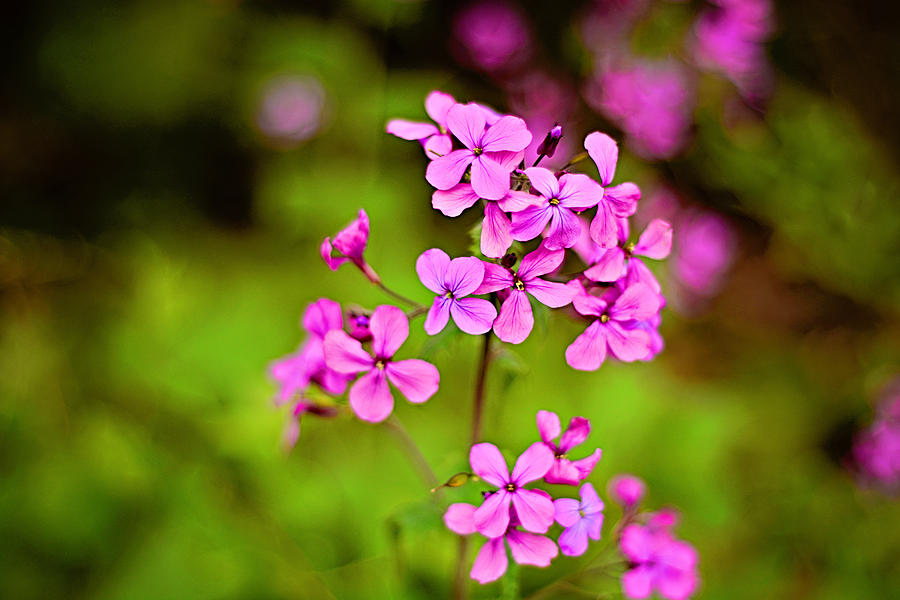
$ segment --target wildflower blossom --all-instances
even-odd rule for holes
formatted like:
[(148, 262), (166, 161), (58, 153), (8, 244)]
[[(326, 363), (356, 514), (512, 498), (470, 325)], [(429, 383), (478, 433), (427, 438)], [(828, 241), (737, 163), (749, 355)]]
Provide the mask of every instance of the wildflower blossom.
[(615, 282), (629, 274), (628, 282), (643, 282), (659, 293), (661, 288), (657, 280), (637, 256), (642, 256), (654, 259), (664, 259), (670, 254), (672, 243), (672, 228), (670, 224), (660, 219), (654, 219), (644, 230), (636, 243), (627, 243), (627, 230), (624, 239), (621, 235), (623, 228), (619, 227), (618, 246), (600, 251), (595, 259), (595, 263), (584, 272), (585, 277), (593, 281), (604, 282)]
[(371, 422), (380, 422), (389, 416), (393, 408), (393, 397), (388, 385), (388, 380), (412, 403), (423, 403), (437, 391), (439, 383), (439, 373), (432, 364), (418, 359), (393, 360), (393, 356), (408, 336), (409, 330), (408, 320), (404, 312), (395, 306), (383, 305), (376, 308), (370, 320), (369, 326), (372, 336), (372, 355), (365, 351), (360, 342), (341, 331), (328, 331), (323, 344), (327, 366), (340, 373), (349, 374), (364, 373), (350, 388), (349, 403), (354, 412), (360, 419)]
[(430, 336), (442, 331), (451, 316), (459, 328), (466, 333), (477, 335), (489, 331), (498, 313), (490, 301), (477, 298), (466, 298), (480, 286), (484, 275), (484, 263), (475, 257), (462, 257), (451, 260), (447, 254), (440, 249), (434, 248), (424, 252), (416, 261), (416, 270), (423, 285), (437, 294), (425, 320), (425, 330)]
[(698, 577), (696, 572), (697, 554), (691, 545), (675, 538), (667, 528), (654, 528), (634, 523), (624, 528), (620, 544), (620, 549), (633, 566), (622, 576), (622, 587), (624, 595), (635, 600), (649, 597), (654, 591), (667, 600), (683, 600), (692, 595), (698, 584)]
[(561, 498), (554, 501), (556, 521), (565, 528), (558, 541), (562, 553), (569, 556), (580, 556), (586, 552), (588, 544), (588, 539), (599, 540), (601, 536), (604, 504), (590, 483), (585, 483), (579, 490), (580, 500), (568, 498)]
[(478, 69), (489, 73), (512, 68), (527, 60), (530, 54), (531, 37), (526, 20), (514, 6), (504, 2), (481, 2), (471, 4), (459, 12), (454, 21), (453, 34), (464, 53), (460, 58)]
[(517, 460), (511, 476), (505, 460), (497, 447), (489, 443), (478, 443), (470, 449), (470, 463), (474, 473), (499, 489), (489, 495), (474, 513), (474, 525), (479, 532), (489, 538), (496, 538), (504, 534), (510, 525), (510, 506), (514, 507), (522, 528), (535, 533), (545, 533), (553, 523), (554, 508), (549, 496), (541, 491), (524, 489), (524, 485), (542, 478), (553, 464), (553, 454), (543, 443), (534, 443)]
[[(601, 457), (601, 452), (599, 448), (586, 458), (574, 461), (568, 459), (567, 454), (574, 447), (585, 441), (590, 432), (590, 421), (582, 417), (573, 417), (566, 430), (560, 437), (561, 427), (558, 415), (550, 411), (540, 410), (537, 414), (537, 425), (540, 436), (543, 442), (554, 454), (554, 464), (544, 477), (546, 483), (576, 485), (587, 477)], [(553, 441), (557, 438), (561, 438), (558, 444)]]
[(419, 122), (414, 122), (402, 119), (391, 119), (386, 126), (386, 132), (406, 140), (416, 140), (420, 142), (427, 156), (431, 159), (448, 154), (452, 149), (452, 139), (447, 129), (447, 113), (457, 103), (453, 97), (448, 94), (435, 90), (426, 97), (425, 104), (426, 112), (435, 124)]
[(643, 481), (639, 478), (635, 476), (627, 474), (614, 476), (610, 481), (609, 486), (609, 493), (613, 500), (627, 511), (631, 510), (639, 505), (646, 492), (646, 487)]
[(603, 199), (603, 189), (595, 182), (584, 174), (564, 174), (558, 179), (547, 169), (540, 167), (532, 167), (524, 170), (532, 186), (540, 195), (543, 202), (513, 214), (511, 231), (513, 239), (521, 241), (531, 240), (539, 236), (547, 227), (547, 234), (544, 244), (549, 251), (572, 247), (578, 239), (580, 227), (576, 213), (597, 205)]
[(640, 195), (640, 189), (633, 183), (627, 183), (611, 186), (618, 160), (618, 146), (612, 138), (600, 132), (593, 132), (585, 138), (584, 147), (598, 168), (601, 183), (604, 187), (602, 199), (598, 204), (598, 209), (590, 227), (591, 238), (603, 248), (612, 248), (616, 246), (618, 229), (617, 218), (624, 218), (634, 214)]
[(539, 277), (557, 270), (564, 259), (564, 250), (550, 251), (542, 244), (538, 249), (524, 256), (516, 272), (494, 263), (485, 263), (485, 274), (483, 282), (475, 293), (479, 294), (508, 290), (508, 295), (501, 306), (499, 314), (493, 325), (494, 331), (502, 341), (517, 344), (525, 340), (533, 328), (534, 320), (531, 306), (527, 294), (531, 295), (546, 306), (558, 308), (570, 303), (577, 291), (561, 283), (545, 281)]
[[(519, 564), (543, 567), (549, 566), (550, 562), (558, 555), (558, 549), (549, 537), (522, 530), (514, 507), (511, 511), (509, 524), (504, 533), (488, 540), (481, 548), (473, 564), (470, 576), (480, 583), (485, 584), (498, 579), (505, 573), (508, 567), (508, 559), (506, 548), (508, 546), (514, 561)], [(475, 520), (476, 506), (464, 503), (458, 503), (450, 505), (444, 516), (445, 523), (450, 530), (460, 535), (468, 535), (476, 532)]]
[(482, 108), (472, 104), (454, 106), (448, 111), (447, 122), (449, 130), (465, 147), (433, 160), (426, 169), (426, 180), (438, 190), (447, 190), (458, 184), (471, 164), (471, 183), (476, 194), (481, 198), (497, 200), (506, 195), (510, 188), (509, 176), (512, 170), (503, 160), (506, 156), (500, 153), (522, 151), (531, 142), (532, 136), (523, 120), (511, 115), (504, 116), (485, 129), (486, 119)]
[(608, 352), (620, 360), (627, 362), (643, 359), (651, 350), (652, 337), (637, 323), (654, 317), (660, 306), (659, 295), (646, 285), (639, 282), (629, 286), (620, 294), (616, 289), (610, 289), (600, 298), (584, 292), (576, 279), (569, 286), (579, 291), (573, 300), (573, 305), (579, 314), (596, 318), (587, 328), (566, 350), (566, 360), (571, 367), (581, 370), (597, 370), (603, 362)]
[[(325, 238), (320, 247), (320, 253), (323, 259), (330, 269), (334, 271), (343, 264), (350, 261), (359, 268), (368, 279), (374, 283), (380, 283), (380, 278), (366, 262), (363, 256), (366, 247), (369, 234), (369, 219), (364, 210), (360, 208), (357, 219), (335, 235), (333, 241), (330, 236)], [(335, 250), (340, 254), (336, 257), (332, 255)]]
[(734, 229), (727, 219), (711, 211), (692, 210), (679, 219), (676, 235), (676, 249), (672, 262), (672, 272), (685, 290), (696, 296), (709, 297), (717, 293), (725, 281), (727, 273), (733, 262), (737, 244)]

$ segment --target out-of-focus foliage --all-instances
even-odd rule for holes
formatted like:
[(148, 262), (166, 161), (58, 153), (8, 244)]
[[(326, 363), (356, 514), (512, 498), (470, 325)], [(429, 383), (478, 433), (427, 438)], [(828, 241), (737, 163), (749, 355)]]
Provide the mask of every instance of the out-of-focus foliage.
[[(431, 496), (388, 429), (348, 419), (305, 419), (298, 448), (286, 455), (279, 445), (285, 415), (272, 408), (265, 366), (301, 341), (297, 321), (305, 305), (320, 295), (369, 307), (390, 301), (348, 267), (331, 274), (317, 257), (318, 242), (365, 208), (373, 224), (367, 259), (394, 288), (423, 302), (429, 297), (412, 270), (417, 255), (433, 246), (465, 254), (475, 213), (451, 221), (432, 211), (421, 149), (382, 134), (387, 116), (423, 117), (422, 98), (435, 86), (464, 99), (502, 100), (489, 82), (461, 70), (450, 58), (447, 24), (457, 3), (389, 2), (251, 3), (212, 1), (26, 4), (7, 21), (9, 53), (2, 121), (0, 229), (0, 596), (11, 598), (445, 598), (454, 568), (456, 539), (439, 521), (445, 503), (477, 499), (475, 483)], [(648, 481), (650, 505), (675, 504), (685, 515), (679, 532), (700, 550), (703, 598), (891, 598), (900, 591), (900, 505), (858, 487), (844, 464), (852, 429), (867, 422), (878, 388), (900, 369), (900, 219), (894, 142), (870, 126), (862, 104), (836, 99), (806, 80), (795, 59), (782, 59), (785, 68), (766, 116), (735, 127), (721, 116), (716, 82), (701, 86), (694, 143), (683, 158), (662, 167), (625, 156), (617, 180), (668, 179), (694, 201), (727, 212), (743, 235), (739, 259), (721, 296), (694, 319), (663, 312), (667, 349), (653, 364), (608, 364), (594, 374), (568, 369), (562, 352), (583, 326), (560, 315), (540, 316), (533, 338), (499, 356), (489, 382), (484, 436), (515, 455), (537, 438), (533, 415), (540, 408), (589, 417), (604, 456), (590, 479), (600, 491), (613, 473), (632, 471)], [(465, 469), (477, 340), (449, 333), (431, 340), (415, 325), (404, 359), (421, 347), (442, 372), (442, 388), (424, 407), (398, 402), (396, 411), (442, 481)], [(315, 77), (325, 90), (327, 110), (316, 138), (286, 151), (257, 131), (255, 121), (265, 83), (281, 75)], [(577, 12), (527, 2), (534, 23), (554, 23), (541, 37), (573, 76), (583, 66), (566, 35)], [(592, 560), (592, 552), (582, 559), (558, 558), (548, 570), (521, 568), (519, 590), (524, 597)], [(642, 41), (680, 29), (685, 7), (672, 5), (641, 32)], [(802, 53), (803, 32), (784, 21), (783, 45)], [(578, 583), (593, 593), (616, 590), (616, 580), (603, 576)], [(502, 585), (473, 586), (473, 597), (498, 597)], [(597, 118), (583, 129), (610, 126)]]

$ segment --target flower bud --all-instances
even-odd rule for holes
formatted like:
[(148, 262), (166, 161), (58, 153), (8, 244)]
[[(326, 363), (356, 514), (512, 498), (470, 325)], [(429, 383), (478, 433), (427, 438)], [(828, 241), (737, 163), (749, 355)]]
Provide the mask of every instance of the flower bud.
[(509, 253), (502, 257), (500, 262), (501, 266), (507, 269), (511, 269), (515, 264), (517, 260), (517, 257), (515, 253)]
[(562, 128), (560, 124), (556, 123), (552, 129), (547, 134), (537, 149), (538, 156), (539, 155), (545, 156), (551, 159), (555, 151), (562, 136)]
[(615, 502), (620, 504), (626, 511), (638, 505), (645, 495), (646, 487), (642, 480), (632, 475), (624, 474), (615, 476), (610, 480), (609, 487), (609, 493)]

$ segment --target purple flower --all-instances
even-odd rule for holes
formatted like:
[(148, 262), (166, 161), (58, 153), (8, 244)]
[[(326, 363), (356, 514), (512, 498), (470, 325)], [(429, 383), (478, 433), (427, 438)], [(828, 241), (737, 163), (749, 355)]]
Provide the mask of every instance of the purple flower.
[(531, 36), (525, 19), (515, 7), (505, 2), (482, 2), (471, 4), (459, 12), (454, 21), (453, 30), (454, 37), (466, 54), (460, 58), (477, 68), (490, 73), (513, 67), (520, 64), (530, 57)]
[(576, 213), (597, 205), (603, 199), (603, 189), (586, 175), (580, 174), (564, 174), (558, 180), (550, 170), (540, 167), (532, 167), (525, 170), (531, 185), (542, 197), (542, 203), (526, 208), (512, 216), (512, 238), (519, 241), (526, 241), (536, 238), (549, 226), (544, 244), (550, 250), (556, 250), (573, 246), (579, 238), (580, 224)]
[(401, 119), (393, 119), (386, 124), (386, 132), (406, 140), (418, 140), (431, 160), (447, 154), (452, 150), (452, 139), (447, 129), (447, 115), (450, 109), (457, 103), (453, 97), (448, 94), (435, 90), (426, 97), (425, 104), (426, 112), (436, 124), (409, 121)]
[[(638, 326), (639, 322), (652, 318), (660, 308), (659, 295), (645, 284), (638, 283), (628, 286), (620, 295), (612, 299), (617, 290), (611, 289), (601, 298), (583, 292), (576, 295), (573, 300), (573, 305), (579, 314), (597, 318), (573, 342), (566, 350), (566, 360), (571, 367), (580, 370), (596, 370), (602, 365), (608, 351), (619, 360), (630, 362), (645, 358), (651, 350), (652, 339), (648, 332)], [(577, 290), (580, 285), (576, 279), (569, 286)]]
[(479, 287), (484, 277), (484, 263), (476, 257), (462, 257), (451, 260), (447, 254), (440, 249), (434, 248), (424, 252), (416, 261), (416, 270), (423, 285), (437, 294), (425, 320), (425, 331), (430, 335), (434, 335), (443, 330), (451, 316), (459, 328), (467, 334), (477, 335), (489, 332), (498, 313), (489, 300), (467, 297)]
[(679, 220), (676, 235), (676, 250), (672, 263), (672, 269), (679, 282), (692, 294), (704, 297), (711, 297), (718, 292), (733, 261), (736, 247), (736, 236), (733, 228), (727, 219), (711, 211), (695, 210), (689, 212)]
[(600, 458), (602, 453), (599, 448), (587, 457), (576, 461), (570, 461), (567, 456), (568, 451), (585, 441), (590, 432), (590, 423), (588, 419), (581, 417), (573, 417), (566, 430), (562, 435), (558, 445), (554, 441), (561, 433), (560, 421), (558, 415), (550, 411), (540, 410), (537, 414), (537, 425), (539, 433), (543, 442), (554, 454), (554, 464), (544, 477), (546, 483), (556, 484), (577, 485), (581, 481), (587, 478)]
[(649, 597), (654, 591), (667, 600), (684, 600), (693, 594), (699, 582), (696, 567), (698, 559), (695, 549), (688, 543), (675, 539), (666, 528), (653, 528), (637, 524), (631, 524), (624, 528), (619, 548), (634, 566), (624, 573), (622, 580), (623, 593), (629, 598), (640, 599)]
[(554, 501), (556, 521), (565, 528), (558, 541), (562, 553), (568, 556), (580, 556), (586, 552), (589, 538), (596, 541), (600, 539), (604, 515), (603, 514), (604, 504), (590, 483), (585, 483), (579, 490), (580, 500), (568, 498), (561, 498)]
[[(539, 197), (520, 191), (510, 191), (498, 201), (484, 199), (484, 217), (482, 223), (480, 246), (483, 255), (493, 258), (501, 258), (512, 244), (511, 223), (506, 213), (520, 211), (540, 201)], [(432, 196), (432, 206), (448, 217), (456, 217), (480, 200), (470, 183), (460, 183), (447, 190), (436, 190)], [(522, 153), (504, 152), (498, 153), (505, 168), (513, 169), (521, 161)]]
[(617, 504), (623, 507), (624, 510), (629, 511), (636, 507), (642, 500), (646, 492), (646, 487), (643, 481), (639, 478), (635, 476), (627, 474), (614, 476), (610, 481), (609, 486), (609, 494)]
[(660, 219), (654, 219), (645, 229), (636, 243), (629, 244), (619, 236), (617, 247), (601, 250), (595, 258), (595, 263), (583, 273), (591, 281), (614, 282), (630, 274), (629, 282), (643, 282), (660, 294), (661, 289), (657, 280), (637, 256), (642, 256), (658, 260), (666, 258), (670, 253), (672, 245), (672, 228), (670, 224)]
[(533, 328), (534, 320), (531, 306), (526, 293), (532, 295), (540, 302), (550, 307), (558, 308), (569, 304), (577, 291), (561, 283), (545, 281), (540, 276), (553, 272), (561, 265), (564, 258), (565, 250), (550, 251), (542, 244), (534, 251), (524, 256), (516, 273), (495, 263), (485, 263), (485, 275), (482, 284), (474, 293), (481, 294), (503, 290), (509, 290), (509, 294), (503, 302), (499, 315), (493, 325), (494, 331), (502, 341), (517, 344), (525, 340)]
[(553, 453), (543, 444), (538, 442), (529, 447), (517, 460), (511, 476), (505, 460), (497, 447), (489, 443), (480, 443), (473, 446), (470, 452), (470, 463), (474, 473), (498, 489), (487, 497), (474, 514), (474, 525), (479, 532), (489, 538), (496, 538), (504, 534), (510, 526), (510, 506), (514, 507), (523, 528), (534, 533), (545, 533), (553, 523), (554, 508), (549, 496), (541, 491), (524, 489), (523, 485), (542, 478), (553, 464)]
[[(333, 240), (329, 237), (325, 238), (320, 247), (320, 253), (323, 259), (330, 269), (334, 271), (344, 263), (350, 261), (358, 267), (370, 281), (376, 284), (380, 282), (380, 278), (366, 262), (363, 256), (366, 247), (369, 234), (369, 219), (364, 210), (360, 208), (357, 219), (335, 235)], [(340, 254), (336, 257), (332, 255), (335, 250)]]
[(389, 380), (412, 403), (423, 403), (437, 391), (439, 383), (439, 371), (430, 363), (417, 359), (394, 361), (393, 356), (408, 336), (409, 328), (407, 316), (398, 307), (383, 305), (376, 308), (370, 320), (373, 356), (364, 350), (360, 342), (341, 331), (329, 331), (325, 337), (324, 344), (325, 359), (328, 367), (340, 373), (349, 374), (364, 373), (350, 388), (349, 403), (354, 412), (360, 419), (371, 422), (380, 422), (389, 416), (393, 408), (393, 397), (388, 385)]
[(447, 125), (452, 134), (463, 143), (466, 149), (456, 150), (431, 162), (426, 171), (426, 180), (438, 190), (447, 190), (459, 183), (467, 168), (471, 165), (471, 181), (474, 191), (481, 198), (498, 200), (504, 197), (510, 189), (509, 176), (512, 170), (504, 161), (508, 156), (500, 153), (522, 151), (531, 141), (532, 136), (522, 119), (511, 115), (503, 116), (485, 130), (486, 120), (483, 108), (473, 104), (452, 106), (447, 116)]
[[(471, 577), (480, 583), (484, 584), (497, 580), (507, 571), (508, 559), (504, 543), (508, 545), (514, 561), (519, 564), (546, 567), (558, 554), (557, 547), (550, 538), (521, 530), (518, 526), (519, 521), (514, 508), (511, 512), (509, 525), (502, 535), (490, 539), (483, 545), (476, 558), (470, 573)], [(445, 523), (450, 530), (461, 535), (468, 535), (476, 532), (475, 520), (476, 506), (464, 503), (458, 503), (450, 505), (444, 516)]]
[(640, 194), (639, 188), (634, 183), (625, 183), (609, 187), (614, 177), (618, 158), (618, 146), (612, 138), (600, 132), (593, 132), (585, 138), (584, 147), (598, 168), (600, 179), (603, 186), (603, 196), (598, 205), (597, 213), (590, 226), (590, 234), (592, 239), (603, 248), (612, 248), (616, 246), (618, 229), (617, 218), (625, 218), (635, 213)]
[(265, 88), (261, 105), (257, 117), (257, 123), (261, 132), (270, 138), (287, 147), (293, 146), (314, 136), (322, 126), (326, 109), (326, 94), (319, 81), (311, 77), (288, 76), (272, 80)]

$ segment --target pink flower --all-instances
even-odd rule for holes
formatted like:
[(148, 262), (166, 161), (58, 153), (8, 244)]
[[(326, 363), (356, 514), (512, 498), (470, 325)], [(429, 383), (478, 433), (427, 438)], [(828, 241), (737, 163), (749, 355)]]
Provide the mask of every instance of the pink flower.
[(304, 391), (313, 382), (329, 394), (338, 395), (343, 393), (349, 380), (347, 376), (330, 369), (326, 364), (323, 347), (323, 341), (328, 331), (342, 330), (343, 322), (340, 305), (329, 299), (322, 298), (309, 305), (302, 319), (303, 326), (310, 334), (298, 351), (275, 361), (269, 366), (269, 374), (280, 386), (275, 399), (276, 405), (282, 405)]
[[(363, 256), (366, 247), (369, 234), (369, 219), (364, 210), (360, 208), (357, 219), (335, 235), (333, 240), (329, 237), (325, 238), (320, 247), (320, 255), (331, 270), (336, 271), (338, 267), (348, 261), (353, 262), (366, 276), (372, 283), (380, 283), (380, 278), (366, 262)], [(340, 254), (336, 257), (332, 256), (335, 250)]]
[[(659, 295), (645, 284), (637, 283), (628, 287), (614, 299), (615, 289), (609, 290), (602, 299), (586, 293), (579, 293), (574, 297), (573, 305), (579, 314), (596, 318), (587, 328), (566, 350), (566, 360), (571, 367), (580, 370), (596, 370), (602, 365), (608, 351), (618, 359), (627, 362), (643, 359), (651, 350), (652, 337), (637, 323), (652, 318), (660, 308)], [(580, 285), (576, 279), (569, 286), (577, 290)]]
[[(506, 213), (520, 211), (540, 201), (539, 197), (520, 191), (508, 191), (504, 197), (497, 201), (484, 199), (484, 217), (482, 223), (480, 250), (486, 257), (499, 258), (504, 255), (512, 244), (511, 223)], [(436, 190), (432, 196), (432, 206), (448, 217), (455, 217), (476, 203), (480, 198), (469, 183), (460, 183), (448, 190)], [(522, 153), (505, 152), (498, 153), (505, 168), (512, 169), (521, 162)]]
[[(557, 547), (550, 538), (521, 530), (518, 526), (519, 520), (513, 508), (511, 512), (509, 525), (503, 534), (488, 540), (482, 547), (477, 556), (469, 575), (480, 583), (484, 584), (497, 580), (507, 571), (508, 559), (504, 543), (508, 546), (515, 563), (542, 567), (546, 567), (558, 554)], [(458, 503), (450, 505), (444, 516), (445, 523), (450, 530), (461, 535), (468, 535), (476, 532), (475, 520), (476, 506), (464, 503)]]
[(313, 77), (285, 76), (274, 80), (268, 83), (263, 93), (262, 102), (257, 115), (257, 124), (261, 132), (281, 145), (291, 147), (314, 136), (322, 127), (326, 111), (326, 94), (320, 82)]
[(380, 422), (389, 416), (393, 408), (393, 398), (388, 385), (389, 380), (411, 403), (424, 403), (438, 390), (439, 374), (433, 364), (417, 359), (394, 361), (393, 356), (408, 336), (409, 330), (408, 320), (404, 312), (395, 306), (383, 305), (376, 308), (370, 320), (373, 356), (364, 350), (360, 342), (341, 331), (329, 331), (325, 337), (324, 344), (325, 359), (328, 367), (340, 373), (349, 374), (364, 373), (350, 388), (349, 403), (354, 412), (360, 419), (371, 422)]
[(474, 292), (481, 284), (484, 274), (484, 263), (475, 257), (462, 257), (451, 260), (447, 254), (440, 249), (434, 248), (424, 252), (416, 261), (416, 270), (423, 285), (437, 294), (425, 320), (425, 331), (430, 335), (434, 335), (444, 329), (451, 315), (459, 328), (467, 334), (477, 335), (489, 332), (498, 313), (489, 300), (465, 297)]
[(502, 304), (499, 315), (493, 325), (494, 331), (502, 341), (517, 344), (525, 340), (531, 332), (534, 322), (532, 309), (526, 293), (532, 295), (540, 302), (550, 307), (558, 308), (569, 304), (577, 291), (563, 284), (543, 280), (539, 276), (553, 272), (561, 265), (565, 254), (564, 250), (551, 251), (543, 245), (523, 257), (516, 273), (494, 263), (485, 263), (485, 275), (482, 284), (474, 293), (481, 294), (503, 290), (509, 290), (509, 294)]
[(436, 124), (407, 121), (402, 119), (393, 119), (386, 124), (386, 132), (406, 140), (416, 140), (420, 142), (427, 156), (432, 159), (448, 154), (452, 149), (452, 139), (447, 130), (447, 114), (452, 107), (458, 103), (448, 94), (435, 90), (426, 97), (425, 104), (426, 112)]
[(601, 182), (604, 187), (602, 199), (599, 203), (596, 215), (591, 224), (590, 229), (591, 238), (603, 248), (612, 248), (616, 246), (618, 229), (616, 218), (625, 218), (635, 213), (640, 194), (639, 188), (634, 183), (624, 183), (613, 187), (609, 187), (614, 177), (618, 158), (618, 146), (612, 138), (600, 132), (593, 132), (585, 138), (584, 147), (597, 166)]
[(713, 296), (718, 292), (734, 259), (736, 240), (734, 229), (727, 219), (711, 211), (693, 210), (684, 215), (678, 222), (678, 230), (676, 234), (676, 250), (672, 263), (673, 272), (679, 281), (693, 294), (705, 297)]
[(585, 277), (593, 281), (606, 282), (615, 282), (629, 274), (629, 282), (643, 282), (660, 294), (661, 289), (655, 277), (637, 256), (642, 256), (658, 260), (666, 258), (670, 253), (672, 245), (672, 228), (670, 224), (660, 219), (654, 219), (646, 228), (636, 243), (628, 243), (620, 237), (616, 247), (600, 251), (594, 264), (584, 272)]
[(438, 190), (447, 190), (459, 183), (467, 168), (471, 165), (471, 183), (476, 194), (481, 198), (498, 200), (504, 197), (510, 189), (509, 176), (513, 168), (503, 161), (508, 156), (500, 153), (522, 151), (531, 141), (532, 136), (522, 119), (509, 115), (503, 117), (485, 130), (486, 120), (483, 108), (473, 104), (452, 106), (447, 116), (447, 125), (452, 134), (463, 143), (466, 149), (456, 150), (431, 162), (426, 171), (426, 180)]
[(643, 481), (639, 478), (635, 476), (627, 474), (614, 476), (610, 481), (609, 486), (609, 493), (613, 500), (627, 511), (631, 510), (639, 504), (643, 498), (646, 492), (646, 487)]
[(693, 594), (699, 582), (696, 567), (698, 559), (695, 549), (688, 543), (675, 539), (666, 528), (653, 528), (632, 523), (624, 529), (620, 543), (620, 549), (633, 565), (623, 576), (622, 581), (623, 592), (628, 598), (641, 599), (649, 597), (654, 591), (667, 600), (684, 600)]
[(563, 554), (570, 556), (580, 556), (586, 552), (589, 538), (596, 541), (600, 539), (604, 515), (603, 514), (604, 504), (590, 483), (585, 483), (579, 490), (580, 500), (568, 498), (561, 498), (554, 501), (556, 522), (566, 528), (559, 538), (559, 545)]
[(491, 72), (508, 69), (520, 64), (530, 57), (531, 36), (525, 19), (515, 7), (505, 2), (481, 2), (471, 4), (460, 11), (454, 20), (453, 29), (454, 37), (465, 51), (465, 56), (459, 57), (481, 70)]
[(542, 441), (554, 453), (554, 464), (544, 477), (546, 483), (556, 484), (577, 485), (581, 481), (587, 478), (600, 458), (602, 451), (598, 448), (588, 457), (575, 461), (571, 461), (566, 457), (569, 450), (585, 441), (590, 432), (590, 421), (582, 417), (573, 417), (566, 431), (562, 434), (558, 446), (553, 440), (560, 437), (561, 428), (559, 417), (553, 412), (541, 410), (537, 414), (537, 425)]
[(470, 453), (470, 463), (474, 473), (499, 489), (489, 495), (474, 513), (475, 528), (486, 537), (496, 538), (504, 534), (510, 526), (510, 506), (514, 507), (523, 528), (534, 533), (545, 533), (553, 523), (554, 510), (552, 501), (545, 492), (524, 489), (523, 485), (542, 478), (553, 464), (553, 454), (543, 443), (534, 443), (518, 459), (510, 476), (506, 462), (497, 447), (489, 443), (479, 443), (472, 447)]
[(334, 418), (339, 414), (335, 407), (323, 405), (308, 401), (300, 400), (295, 403), (292, 409), (288, 423), (283, 435), (283, 443), (287, 449), (293, 448), (296, 444), (299, 438), (300, 432), (300, 420), (303, 415), (307, 413), (326, 418)]
[(512, 238), (519, 241), (526, 241), (539, 237), (549, 223), (549, 227), (544, 244), (549, 251), (572, 247), (577, 241), (580, 231), (580, 224), (576, 213), (597, 205), (603, 199), (603, 189), (586, 175), (580, 174), (564, 174), (558, 180), (551, 171), (541, 167), (532, 167), (524, 170), (532, 186), (541, 196), (543, 200), (540, 204), (528, 207), (512, 216)]

